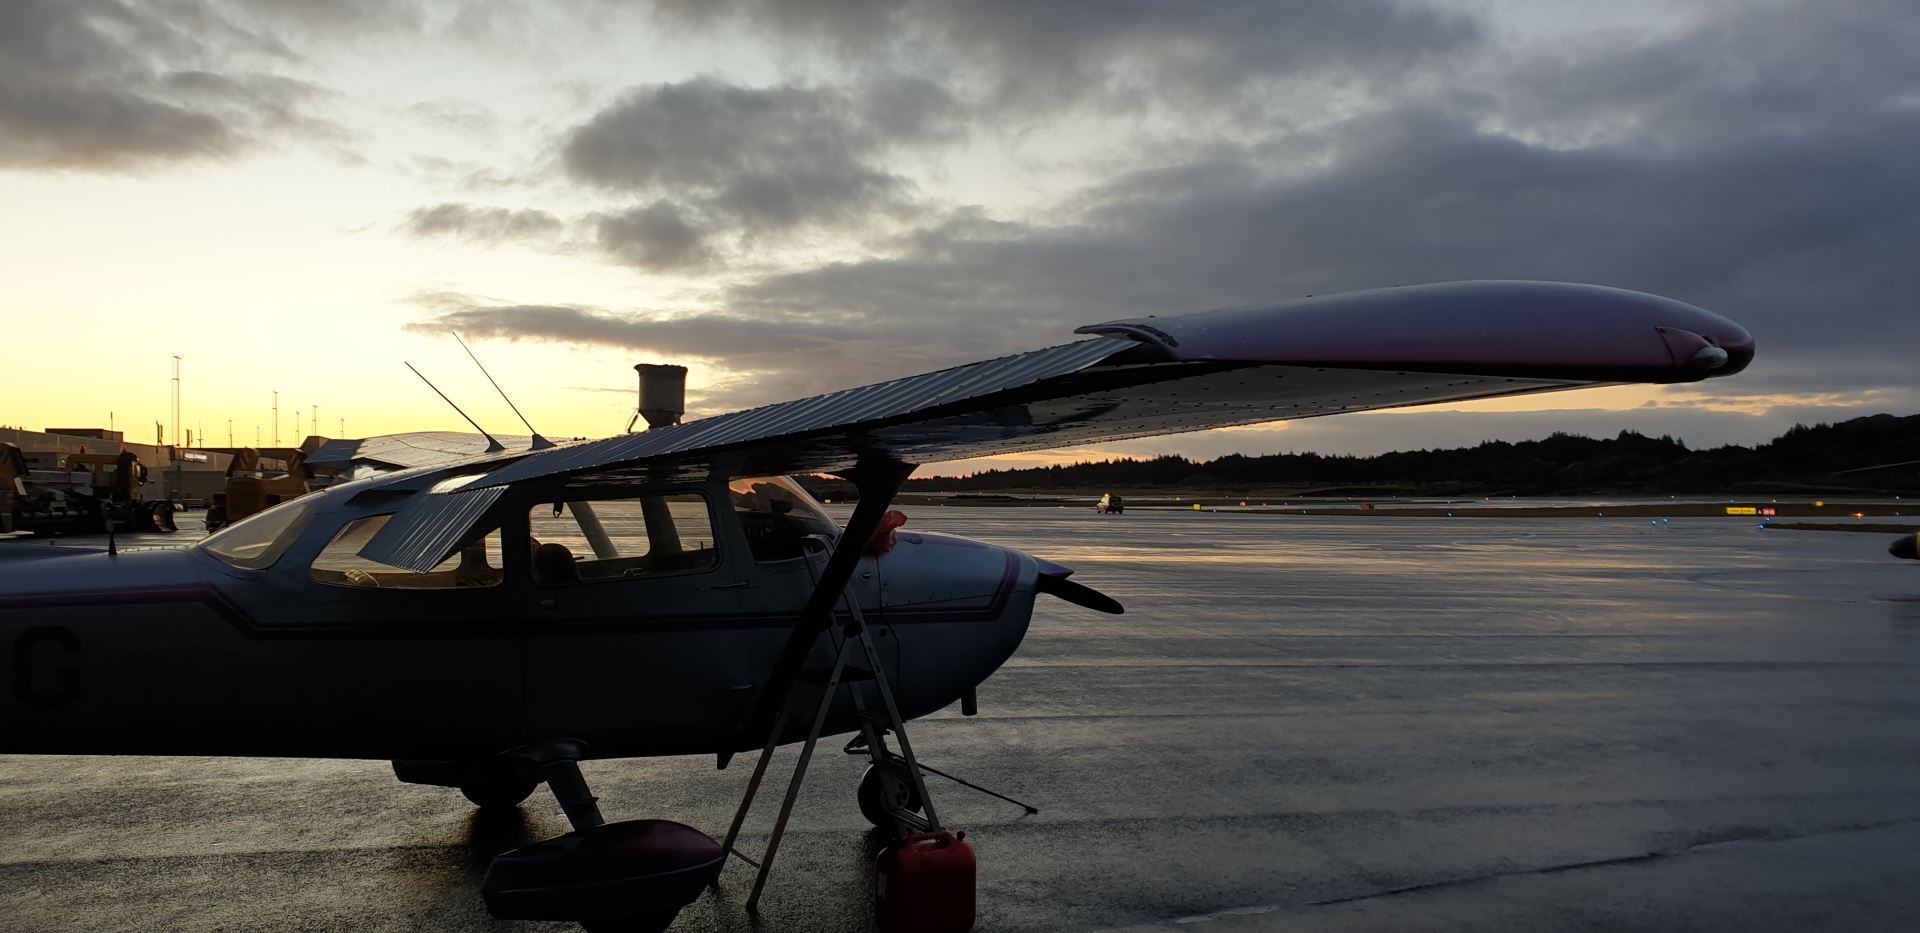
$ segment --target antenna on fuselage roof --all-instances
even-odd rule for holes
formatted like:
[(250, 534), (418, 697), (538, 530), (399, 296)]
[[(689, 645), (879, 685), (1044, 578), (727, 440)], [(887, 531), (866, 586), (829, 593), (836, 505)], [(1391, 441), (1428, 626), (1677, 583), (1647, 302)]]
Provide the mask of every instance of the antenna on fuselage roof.
[(506, 448), (496, 439), (482, 428), (422, 374), (410, 362), (404, 364), (417, 376), (445, 401), (465, 420), (487, 439), (489, 443), (486, 453), (502, 452)]
[(529, 430), (531, 437), (530, 450), (540, 450), (555, 446), (552, 442), (544, 438), (530, 423), (480, 362), (457, 332), (450, 332), (497, 391)]

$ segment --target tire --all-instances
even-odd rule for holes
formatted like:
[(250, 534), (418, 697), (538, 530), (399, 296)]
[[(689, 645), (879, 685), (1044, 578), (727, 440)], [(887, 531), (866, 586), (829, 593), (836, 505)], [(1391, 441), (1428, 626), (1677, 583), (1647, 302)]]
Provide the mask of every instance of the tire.
[(474, 769), (459, 786), (460, 791), (474, 805), (484, 810), (513, 808), (523, 802), (539, 787), (540, 781), (524, 774), (516, 767), (490, 764)]
[(895, 824), (892, 814), (895, 809), (917, 812), (922, 808), (922, 802), (905, 764), (894, 761), (886, 761), (881, 763), (870, 765), (863, 774), (857, 790), (857, 801), (862, 815), (874, 826), (890, 830)]

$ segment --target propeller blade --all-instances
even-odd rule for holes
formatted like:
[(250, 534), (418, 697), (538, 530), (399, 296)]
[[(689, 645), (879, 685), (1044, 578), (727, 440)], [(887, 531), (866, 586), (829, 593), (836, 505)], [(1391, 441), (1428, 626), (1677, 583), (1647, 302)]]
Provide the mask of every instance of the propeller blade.
[(1080, 606), (1108, 614), (1122, 614), (1125, 608), (1116, 600), (1089, 587), (1071, 581), (1060, 575), (1042, 574), (1036, 578), (1036, 589), (1040, 592), (1050, 594)]
[(1894, 557), (1909, 559), (1920, 559), (1920, 532), (1912, 535), (1907, 535), (1895, 540), (1889, 547), (1889, 551)]

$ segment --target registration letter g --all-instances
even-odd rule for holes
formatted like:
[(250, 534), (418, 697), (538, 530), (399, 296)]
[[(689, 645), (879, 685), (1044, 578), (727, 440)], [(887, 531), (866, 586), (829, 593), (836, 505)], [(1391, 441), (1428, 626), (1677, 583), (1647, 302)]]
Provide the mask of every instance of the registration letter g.
[[(68, 705), (79, 697), (81, 690), (81, 673), (76, 663), (81, 649), (80, 639), (65, 627), (37, 626), (26, 629), (15, 642), (15, 694), (23, 704), (38, 708), (55, 708)], [(36, 681), (36, 654), (46, 663), (59, 665), (50, 669), (44, 667), (40, 682)]]

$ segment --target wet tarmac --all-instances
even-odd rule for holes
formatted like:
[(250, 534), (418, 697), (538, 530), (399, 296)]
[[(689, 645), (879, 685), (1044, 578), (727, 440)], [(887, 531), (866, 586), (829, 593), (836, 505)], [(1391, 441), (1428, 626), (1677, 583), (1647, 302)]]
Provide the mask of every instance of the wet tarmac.
[[(1920, 887), (1911, 883), (1920, 829), (1920, 566), (1888, 558), (1881, 536), (1761, 530), (1739, 519), (1365, 519), (1168, 512), (1101, 518), (1081, 509), (920, 508), (909, 527), (971, 535), (1053, 558), (1129, 607), (1119, 618), (1045, 600), (1020, 654), (981, 689), (978, 718), (947, 711), (916, 723), (914, 745), (930, 763), (1038, 805), (1039, 816), (933, 779), (944, 820), (967, 831), (980, 859), (980, 931), (1510, 930), (1908, 930), (1920, 928)], [(456, 792), (396, 783), (384, 762), (206, 759), (0, 757), (0, 930), (563, 930), (571, 926), (494, 922), (479, 902), (478, 883), (493, 853), (566, 830), (545, 792), (503, 820), (480, 820)], [(740, 908), (753, 876), (739, 863), (674, 926), (675, 931), (866, 930), (875, 839), (853, 805), (857, 763), (835, 751), (817, 760), (756, 924)], [(721, 834), (751, 762), (716, 773), (710, 758), (591, 762), (585, 770), (610, 817), (670, 817)]]

